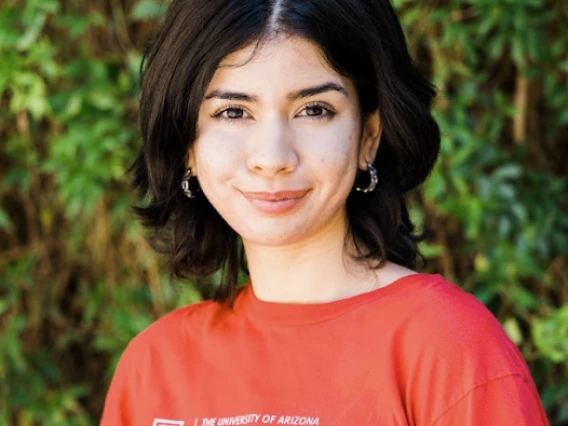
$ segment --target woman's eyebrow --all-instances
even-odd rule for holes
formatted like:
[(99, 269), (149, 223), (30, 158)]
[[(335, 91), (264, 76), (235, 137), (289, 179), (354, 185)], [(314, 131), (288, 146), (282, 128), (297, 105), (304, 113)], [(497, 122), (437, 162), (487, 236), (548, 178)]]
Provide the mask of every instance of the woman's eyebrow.
[[(349, 95), (346, 89), (342, 86), (333, 82), (328, 82), (323, 84), (299, 90), (299, 91), (291, 93), (287, 96), (288, 99), (293, 100), (309, 97), (324, 93), (330, 91), (336, 91), (342, 93), (349, 99)], [(214, 90), (204, 97), (204, 100), (208, 100), (214, 98), (226, 100), (233, 100), (249, 102), (258, 102), (258, 97), (254, 95), (250, 95), (245, 93), (219, 90)]]
[(335, 91), (339, 92), (343, 94), (349, 99), (349, 94), (345, 88), (339, 84), (332, 82), (328, 82), (323, 84), (303, 89), (297, 92), (289, 94), (288, 98), (292, 100), (314, 96), (326, 92), (331, 91)]
[(249, 95), (245, 93), (227, 91), (215, 90), (204, 96), (204, 100), (215, 98), (226, 100), (236, 100), (241, 101), (254, 102), (258, 101), (258, 96)]

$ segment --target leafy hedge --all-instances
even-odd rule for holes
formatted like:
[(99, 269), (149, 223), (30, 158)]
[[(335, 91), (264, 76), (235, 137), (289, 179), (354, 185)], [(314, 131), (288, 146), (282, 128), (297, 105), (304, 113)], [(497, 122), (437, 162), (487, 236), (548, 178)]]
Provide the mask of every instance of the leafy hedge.
[[(172, 282), (146, 245), (128, 206), (134, 201), (123, 176), (139, 143), (137, 108), (139, 55), (166, 6), (153, 0), (92, 0), (88, 3), (65, 0), (3, 0), (0, 9), (0, 425), (96, 425), (112, 369), (126, 343), (153, 320), (173, 308), (201, 299), (202, 294), (194, 284)], [(434, 173), (421, 191), (413, 195), (413, 217), (432, 230), (429, 242), (423, 245), (430, 271), (437, 271), (471, 291), (493, 311), (527, 358), (553, 426), (568, 425), (568, 215), (568, 180), (566, 173), (568, 114), (568, 11), (561, 0), (396, 0), (416, 63), (433, 79), (440, 91), (435, 111), (443, 133), (442, 153)]]

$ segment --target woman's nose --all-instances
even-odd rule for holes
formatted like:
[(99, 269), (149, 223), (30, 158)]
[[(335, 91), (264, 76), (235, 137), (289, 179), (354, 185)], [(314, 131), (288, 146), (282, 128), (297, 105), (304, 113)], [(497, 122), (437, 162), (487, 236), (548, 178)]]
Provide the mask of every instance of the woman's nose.
[(247, 161), (247, 166), (252, 173), (259, 173), (265, 176), (272, 176), (282, 173), (289, 173), (293, 171), (297, 168), (299, 158), (296, 151), (296, 147), (290, 123), (279, 117), (274, 117), (259, 124), (251, 136), (251, 141)]

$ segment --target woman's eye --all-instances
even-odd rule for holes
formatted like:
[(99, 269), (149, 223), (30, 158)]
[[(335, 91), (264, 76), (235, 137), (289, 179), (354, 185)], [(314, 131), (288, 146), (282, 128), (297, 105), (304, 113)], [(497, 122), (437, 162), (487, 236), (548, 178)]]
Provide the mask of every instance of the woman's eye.
[(304, 108), (299, 115), (304, 116), (316, 118), (320, 118), (331, 117), (335, 115), (335, 112), (328, 107), (318, 104), (313, 105), (309, 105)]
[(214, 119), (215, 118), (221, 118), (229, 120), (237, 120), (245, 118), (245, 112), (242, 108), (236, 107), (227, 107), (213, 114)]

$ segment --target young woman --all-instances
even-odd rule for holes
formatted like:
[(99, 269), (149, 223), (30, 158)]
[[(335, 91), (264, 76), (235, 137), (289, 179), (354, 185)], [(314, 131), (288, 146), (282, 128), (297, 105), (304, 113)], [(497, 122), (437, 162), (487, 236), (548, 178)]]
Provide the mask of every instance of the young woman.
[[(153, 245), (167, 256), (178, 277), (203, 276), (222, 269), (222, 280), (214, 299), (186, 307), (165, 316), (135, 338), (124, 352), (109, 391), (101, 424), (105, 426), (202, 426), (282, 424), (294, 425), (539, 426), (547, 423), (535, 386), (518, 350), (483, 304), (437, 275), (418, 274), (411, 269), (417, 255), (417, 241), (403, 195), (423, 182), (436, 160), (440, 133), (429, 111), (434, 91), (412, 65), (398, 21), (389, 0), (174, 0), (145, 59), (142, 83), (141, 113), (144, 144), (135, 165), (135, 183), (150, 200), (137, 211), (152, 234)], [(251, 279), (247, 287), (236, 289), (237, 275), (245, 262)]]

